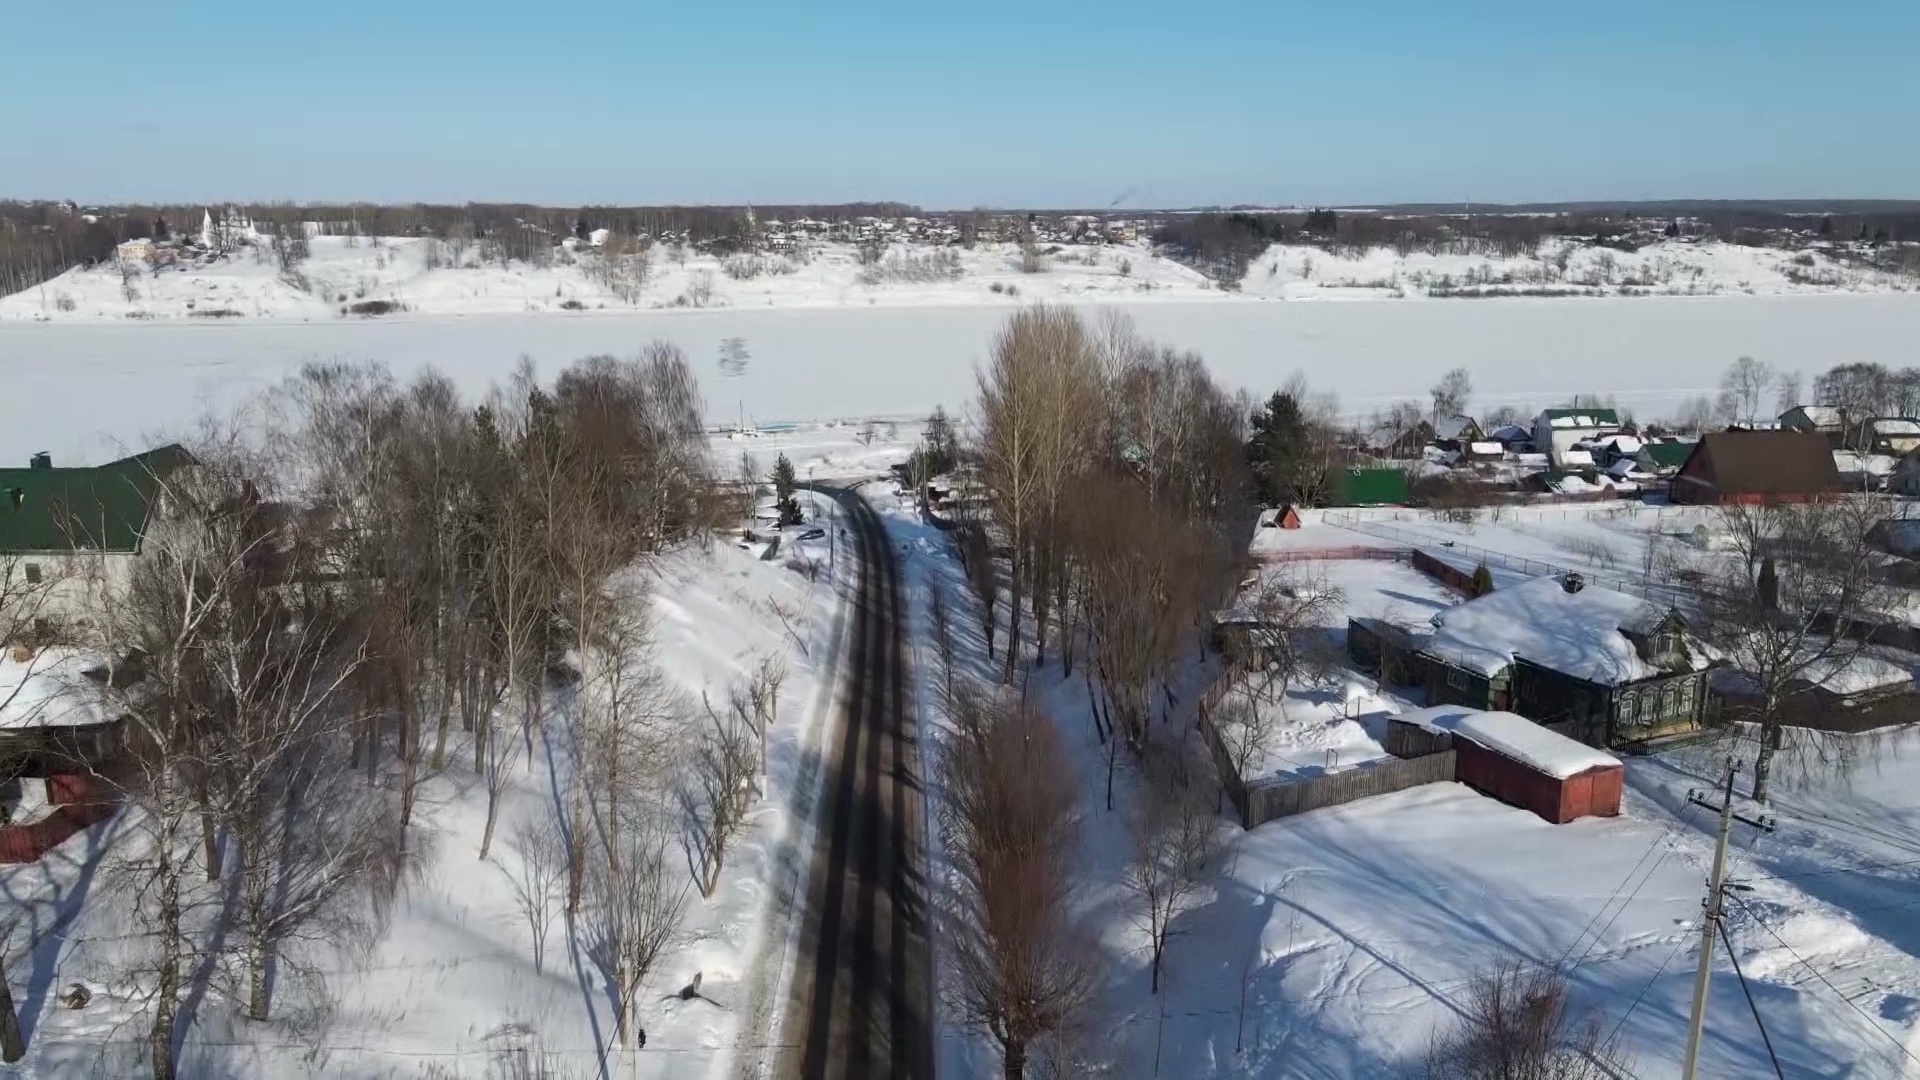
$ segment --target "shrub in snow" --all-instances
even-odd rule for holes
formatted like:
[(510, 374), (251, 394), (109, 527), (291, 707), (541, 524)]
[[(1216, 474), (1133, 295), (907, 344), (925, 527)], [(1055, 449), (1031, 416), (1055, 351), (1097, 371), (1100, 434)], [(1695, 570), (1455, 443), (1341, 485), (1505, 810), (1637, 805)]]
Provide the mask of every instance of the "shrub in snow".
[(1471, 595), (1476, 598), (1487, 595), (1494, 591), (1494, 583), (1489, 567), (1484, 563), (1480, 563), (1475, 570), (1470, 585)]

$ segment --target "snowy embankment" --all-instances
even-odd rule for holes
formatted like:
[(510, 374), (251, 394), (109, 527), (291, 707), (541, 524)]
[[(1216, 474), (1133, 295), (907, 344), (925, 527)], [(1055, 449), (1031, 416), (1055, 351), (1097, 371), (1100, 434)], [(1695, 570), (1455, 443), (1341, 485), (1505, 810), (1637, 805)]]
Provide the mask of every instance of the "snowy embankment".
[[(1711, 785), (1723, 750), (1704, 747), (1630, 759), (1623, 816), (1555, 826), (1454, 783), (1434, 784), (1269, 823), (1249, 832), (1226, 820), (1202, 900), (1175, 921), (1161, 995), (1149, 993), (1147, 939), (1122, 873), (1133, 847), (1126, 821), (1136, 782), (1122, 769), (1114, 811), (1105, 808), (1106, 754), (1086, 717), (1086, 687), (1054, 668), (1034, 673), (1025, 691), (1045, 704), (1076, 759), (1082, 846), (1079, 909), (1105, 947), (1106, 986), (1079, 1047), (1116, 1075), (1281, 1078), (1419, 1077), (1430, 1038), (1458, 1022), (1471, 978), (1506, 960), (1564, 966), (1576, 1003), (1618, 1039), (1638, 1080), (1670, 1080), (1679, 1074), (1715, 817), (1687, 802), (1687, 790)], [(1920, 856), (1920, 729), (1853, 741), (1857, 765), (1844, 777), (1819, 768), (1816, 754), (1777, 774), (1774, 833), (1738, 832), (1730, 877), (1747, 888), (1730, 901), (1729, 934), (1787, 1076), (1920, 1077)], [(1378, 742), (1392, 698), (1360, 697), (1358, 714), (1316, 685), (1293, 690), (1266, 769), (1315, 772), (1336, 747), (1339, 768), (1384, 753)], [(1716, 961), (1700, 1075), (1719, 1077), (1772, 1075), (1745, 999), (1723, 948)], [(1343, 613), (1417, 615), (1458, 602), (1397, 563), (1307, 564), (1344, 590)], [(1481, 526), (1471, 535), (1491, 549), (1553, 544), (1556, 532), (1590, 552), (1610, 543), (1626, 560), (1661, 519), (1594, 515), (1590, 522), (1557, 517)], [(965, 664), (987, 678), (973, 607), (940, 540), (903, 514), (893, 522), (921, 582), (941, 577), (957, 607)], [(943, 1040), (945, 1076), (991, 1075), (998, 1055), (981, 1033), (948, 1029)], [(1312, 525), (1293, 536), (1341, 546), (1343, 529)]]
[[(937, 403), (957, 412), (974, 394), (973, 372), (1010, 309), (1006, 306), (934, 306), (593, 313), (577, 315), (414, 316), (292, 324), (256, 320), (59, 323), (0, 321), (0, 368), (9, 390), (0, 408), (0, 462), (23, 462), (33, 451), (50, 450), (56, 462), (107, 461), (152, 432), (191, 426), (205, 409), (229, 409), (315, 360), (381, 360), (403, 379), (432, 363), (469, 394), (480, 394), (527, 356), (547, 378), (583, 355), (629, 355), (650, 339), (680, 345), (702, 380), (710, 422), (725, 423), (925, 414)], [(1920, 295), (1597, 299), (1499, 299), (1465, 303), (1321, 303), (1117, 302), (1102, 307), (1130, 315), (1144, 336), (1201, 354), (1220, 383), (1264, 398), (1298, 370), (1354, 417), (1403, 399), (1422, 400), (1440, 374), (1456, 365), (1473, 371), (1474, 410), (1509, 404), (1530, 413), (1583, 393), (1611, 397), (1643, 418), (1676, 414), (1695, 395), (1716, 393), (1725, 367), (1742, 354), (1812, 377), (1839, 362), (1901, 356), (1920, 336)], [(719, 367), (723, 346), (734, 338), (750, 353), (737, 376)]]
[[(654, 658), (682, 705), (676, 738), (692, 739), (706, 722), (700, 695), (720, 700), (765, 656), (783, 657), (788, 672), (767, 747), (767, 778), (710, 899), (691, 888), (683, 940), (668, 951), (639, 995), (646, 1047), (626, 1054), (614, 1044), (610, 997), (589, 952), (588, 930), (572, 931), (555, 906), (543, 967), (535, 967), (530, 921), (514, 899), (522, 825), (552, 819), (564, 803), (566, 766), (558, 735), (535, 736), (533, 753), (510, 781), (489, 858), (477, 858), (485, 817), (486, 787), (471, 770), (471, 749), (456, 732), (445, 767), (426, 782), (409, 839), (419, 862), (371, 953), (321, 957), (330, 1004), (316, 1011), (305, 987), (289, 981), (276, 995), (276, 1019), (264, 1024), (245, 1021), (218, 972), (196, 996), (196, 1019), (181, 1056), (183, 1076), (330, 1077), (345, 1080), (493, 1076), (514, 1063), (542, 1063), (560, 1076), (728, 1077), (757, 1068), (786, 955), (793, 886), (811, 843), (802, 835), (822, 728), (832, 707), (838, 585), (823, 572), (816, 582), (794, 567), (812, 559), (828, 567), (824, 541), (784, 545), (775, 561), (723, 540), (707, 548), (692, 544), (651, 563)], [(109, 888), (109, 842), (127, 835), (118, 819), (69, 841), (36, 865), (0, 867), (0, 893), (8, 899), (18, 960), (9, 973), (32, 1046), (16, 1075), (40, 1080), (89, 1075), (143, 1075), (144, 1027), (140, 1002), (129, 998), (123, 897)], [(92, 986), (95, 1000), (80, 1012), (60, 1008), (54, 996), (75, 981)]]
[(1684, 296), (1912, 292), (1920, 280), (1836, 260), (1829, 254), (1686, 240), (1665, 241), (1630, 253), (1553, 239), (1525, 255), (1430, 253), (1382, 248), (1331, 251), (1308, 245), (1275, 245), (1252, 261), (1241, 280), (1220, 284), (1147, 244), (1048, 246), (1030, 260), (1013, 244), (984, 244), (969, 248), (895, 244), (870, 262), (850, 243), (818, 243), (801, 252), (724, 256), (659, 246), (609, 275), (598, 251), (557, 249), (546, 263), (483, 261), (472, 246), (456, 253), (444, 242), (412, 237), (362, 238), (318, 236), (305, 259), (283, 269), (264, 237), (222, 256), (189, 258), (159, 266), (77, 268), (0, 302), (0, 320), (86, 321), (152, 319), (321, 321), (357, 317), (364, 306), (429, 315), (546, 314), (575, 317), (597, 312), (671, 309), (993, 305), (1039, 300), (1085, 302), (1314, 300), (1529, 296)]

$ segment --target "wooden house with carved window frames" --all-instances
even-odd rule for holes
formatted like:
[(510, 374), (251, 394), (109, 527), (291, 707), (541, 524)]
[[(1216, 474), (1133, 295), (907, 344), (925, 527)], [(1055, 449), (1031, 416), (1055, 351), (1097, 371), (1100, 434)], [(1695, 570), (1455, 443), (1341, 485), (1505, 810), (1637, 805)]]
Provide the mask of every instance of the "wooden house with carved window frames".
[(1702, 718), (1710, 656), (1676, 611), (1618, 591), (1587, 585), (1576, 573), (1560, 578), (1542, 576), (1436, 613), (1432, 632), (1419, 651), (1430, 705), (1448, 704), (1514, 712), (1600, 747), (1632, 743), (1696, 728)]

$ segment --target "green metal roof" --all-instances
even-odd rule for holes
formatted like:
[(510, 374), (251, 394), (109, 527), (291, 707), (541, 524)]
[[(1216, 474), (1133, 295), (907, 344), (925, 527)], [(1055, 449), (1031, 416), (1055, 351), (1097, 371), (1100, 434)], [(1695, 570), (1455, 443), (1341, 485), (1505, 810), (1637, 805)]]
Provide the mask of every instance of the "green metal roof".
[(36, 467), (0, 469), (0, 554), (50, 553), (91, 550), (137, 552), (150, 510), (164, 476), (192, 458), (180, 446), (170, 445), (95, 467)]
[(1683, 442), (1663, 442), (1647, 443), (1643, 445), (1642, 452), (1647, 460), (1659, 467), (1677, 468), (1683, 465), (1697, 444), (1691, 441)]
[(1408, 486), (1406, 473), (1398, 468), (1364, 468), (1350, 467), (1332, 469), (1329, 478), (1329, 504), (1335, 507), (1386, 504), (1404, 504), (1408, 498)]

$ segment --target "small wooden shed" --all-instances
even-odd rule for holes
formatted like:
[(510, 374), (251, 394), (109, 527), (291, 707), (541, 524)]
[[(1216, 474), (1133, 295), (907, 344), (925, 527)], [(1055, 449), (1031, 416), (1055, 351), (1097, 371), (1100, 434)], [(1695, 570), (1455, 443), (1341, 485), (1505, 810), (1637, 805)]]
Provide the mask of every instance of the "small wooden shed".
[(1562, 824), (1586, 816), (1618, 816), (1625, 776), (1620, 761), (1611, 755), (1558, 734), (1514, 713), (1479, 711), (1443, 706), (1409, 712), (1389, 721), (1388, 749), (1400, 757), (1449, 749), (1456, 751), (1456, 779), (1494, 798), (1531, 811), (1551, 823)]

